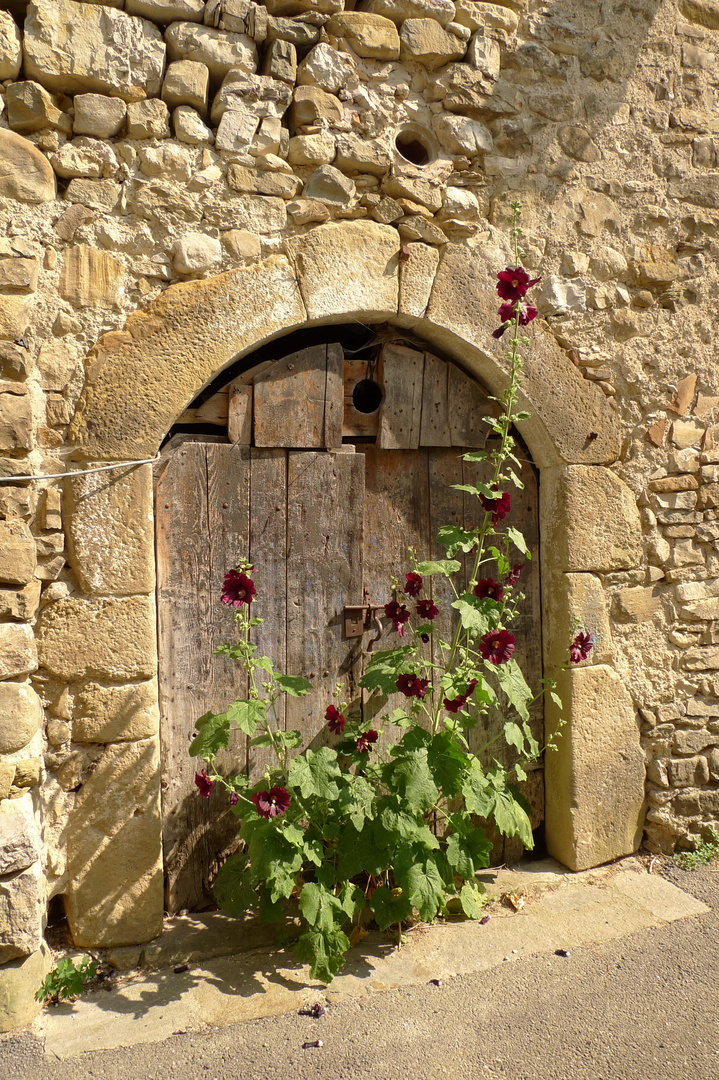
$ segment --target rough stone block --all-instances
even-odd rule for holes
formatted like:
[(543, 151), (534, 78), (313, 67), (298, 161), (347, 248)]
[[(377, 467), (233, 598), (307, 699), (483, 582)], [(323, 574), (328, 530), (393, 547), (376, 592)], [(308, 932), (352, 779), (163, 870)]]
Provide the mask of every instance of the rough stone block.
[[(569, 724), (563, 729), (558, 742), (558, 751), (546, 755), (546, 816), (547, 846), (551, 855), (574, 870), (583, 870), (631, 853), (637, 849), (641, 840), (644, 808), (644, 760), (632, 701), (622, 681), (608, 666), (599, 665), (561, 673), (557, 687)], [(551, 703), (548, 712), (548, 726), (550, 731), (556, 719), (556, 707)]]
[(383, 60), (398, 60), (400, 52), (400, 39), (395, 23), (384, 16), (367, 12), (351, 11), (335, 15), (327, 25), (327, 32), (339, 38), (344, 38), (358, 56)]
[(0, 258), (0, 289), (8, 288), (24, 292), (34, 292), (37, 287), (39, 272), (39, 260), (32, 258), (14, 258)]
[(214, 135), (195, 110), (188, 106), (180, 106), (173, 110), (172, 120), (175, 137), (181, 142), (192, 146), (211, 145), (214, 141)]
[(179, 274), (192, 274), (205, 273), (220, 265), (222, 261), (222, 253), (220, 241), (215, 238), (207, 236), (201, 233), (189, 233), (178, 240), (172, 245), (171, 252), (174, 270)]
[(611, 664), (613, 660), (613, 642), (606, 595), (601, 582), (595, 575), (587, 573), (560, 573), (552, 576), (551, 585), (545, 591), (543, 616), (546, 629), (545, 660), (548, 671), (562, 663), (578, 626), (584, 631), (591, 633), (594, 645), (587, 659), (576, 666), (581, 668), (599, 664)]
[(33, 578), (37, 561), (35, 541), (27, 525), (18, 520), (0, 522), (0, 582), (25, 585)]
[(173, 61), (190, 60), (204, 64), (209, 68), (211, 80), (215, 83), (220, 82), (231, 69), (239, 68), (247, 72), (256, 72), (258, 57), (256, 43), (245, 34), (236, 34), (188, 22), (175, 22), (169, 26), (165, 33), (169, 59)]
[[(32, 409), (31, 400), (24, 386), (17, 384), (0, 384), (0, 450), (32, 449)], [(0, 310), (5, 302), (11, 299), (8, 297), (1, 297)], [(0, 314), (0, 324), (3, 319)]]
[(668, 763), (668, 775), (671, 786), (680, 788), (700, 786), (708, 782), (709, 776), (709, 768), (707, 760), (704, 756), (698, 755), (693, 757), (681, 759), (671, 759)]
[(624, 622), (638, 623), (651, 620), (656, 613), (661, 610), (661, 599), (654, 588), (637, 586), (620, 590), (615, 599), (615, 617)]
[(399, 31), (400, 43), (400, 57), (403, 63), (419, 62), (430, 71), (435, 70), (463, 57), (466, 50), (466, 43), (458, 36), (449, 32), (432, 18), (407, 19), (401, 26)]
[(344, 0), (265, 0), (265, 5), (270, 15), (275, 16), (293, 16), (307, 13), (326, 14), (330, 15), (342, 10), (344, 6)]
[(719, 30), (719, 2), (715, 0), (679, 0), (678, 7), (681, 14), (688, 20), (712, 30)]
[(320, 318), (336, 313), (374, 315), (396, 313), (398, 304), (398, 264), (399, 238), (397, 232), (390, 227), (368, 222), (348, 222), (328, 225), (287, 242), (300, 271), (300, 285), (308, 317)]
[(449, 0), (364, 0), (362, 7), (363, 11), (381, 15), (401, 25), (406, 19), (421, 18), (435, 19), (441, 25), (445, 25), (455, 19), (455, 5)]
[(248, 73), (241, 69), (233, 69), (228, 73), (213, 100), (211, 112), (212, 124), (218, 124), (227, 110), (238, 108), (252, 114), (256, 121), (269, 117), (280, 119), (286, 111), (292, 98), (292, 91), (286, 84), (266, 75), (257, 75)]
[(339, 53), (328, 44), (321, 43), (312, 48), (299, 65), (297, 73), (297, 80), (300, 85), (315, 85), (331, 94), (337, 93), (340, 89), (344, 89), (355, 75), (355, 64), (348, 54)]
[(77, 307), (112, 306), (119, 305), (123, 287), (124, 271), (123, 265), (109, 253), (97, 250), (85, 245), (78, 245), (66, 251), (58, 288), (61, 296)]
[(0, 877), (22, 871), (33, 865), (40, 857), (40, 842), (36, 817), (32, 796), (28, 793), (18, 798), (0, 802)]
[(349, 206), (356, 195), (356, 188), (353, 181), (331, 165), (324, 165), (315, 170), (306, 182), (303, 193), (305, 198), (314, 199), (339, 208), (345, 208)]
[(203, 64), (192, 61), (176, 61), (169, 65), (164, 79), (162, 91), (162, 99), (170, 109), (183, 105), (194, 107), (202, 116), (206, 115), (208, 106), (209, 80), (209, 69)]
[(33, 580), (21, 589), (0, 589), (0, 618), (11, 618), (29, 622), (34, 617), (39, 604), (41, 585), (40, 580)]
[(0, 964), (30, 955), (40, 949), (43, 942), (42, 931), (42, 917), (44, 913), (44, 894), (40, 863), (35, 863), (28, 868), (6, 877), (0, 877)]
[(493, 148), (493, 138), (489, 129), (481, 121), (446, 113), (438, 113), (433, 116), (432, 127), (441, 145), (448, 153), (456, 155), (466, 155), (472, 159), (481, 153), (490, 152)]
[(111, 138), (118, 134), (125, 120), (127, 111), (126, 103), (122, 99), (92, 93), (76, 95), (73, 101), (75, 112), (73, 124), (74, 134), (91, 136), (102, 139)]
[(86, 4), (81, 7), (69, 0), (37, 0), (29, 5), (24, 27), (24, 69), (27, 76), (54, 92), (72, 93), (90, 91), (110, 94), (131, 101), (159, 94), (165, 59), (165, 47), (160, 30), (151, 23), (105, 6)]
[(120, 680), (152, 677), (156, 670), (156, 633), (153, 601), (147, 597), (134, 596), (118, 599), (111, 598), (97, 599), (63, 598), (43, 610), (38, 621), (37, 633), (40, 663), (52, 674), (64, 679), (93, 678)]
[(125, 0), (125, 10), (128, 14), (139, 16), (157, 23), (164, 25), (177, 21), (187, 21), (202, 22), (206, 0)]
[(295, 44), (278, 38), (271, 43), (267, 49), (262, 66), (262, 74), (285, 83), (292, 87), (295, 83), (297, 74), (297, 56)]
[(8, 121), (12, 129), (22, 134), (27, 134), (48, 129), (62, 132), (67, 135), (72, 131), (72, 122), (69, 116), (61, 110), (57, 101), (40, 85), (31, 81), (13, 82), (6, 90), (7, 101)]
[(328, 123), (339, 122), (343, 115), (342, 106), (339, 99), (323, 90), (318, 86), (309, 85), (296, 87), (293, 94), (293, 101), (290, 116), (291, 129), (295, 129), (300, 126), (316, 124), (320, 120)]
[(0, 680), (8, 679), (27, 674), (36, 670), (37, 666), (37, 648), (32, 629), (29, 625), (5, 623), (0, 625)]
[(17, 78), (21, 69), (22, 59), (22, 40), (20, 30), (9, 12), (3, 10), (0, 14), (0, 81)]
[(165, 102), (157, 99), (149, 99), (144, 101), (129, 103), (127, 113), (127, 136), (131, 139), (166, 138), (170, 136), (168, 107)]
[(136, 741), (158, 735), (159, 729), (159, 711), (157, 682), (153, 680), (121, 687), (115, 686), (106, 687), (91, 683), (87, 684), (75, 696), (73, 712), (73, 740), (80, 743), (110, 743)]
[(245, 151), (252, 141), (258, 126), (259, 120), (252, 110), (238, 103), (232, 108), (225, 111), (219, 123), (215, 138), (216, 149), (230, 152)]
[(161, 840), (159, 743), (156, 738), (109, 746), (78, 793), (68, 830), (68, 889), (66, 895), (66, 912), (74, 944), (79, 947), (111, 947), (138, 944), (157, 936), (162, 928), (163, 906), (163, 877)]
[(0, 1034), (29, 1024), (40, 1011), (43, 1005), (35, 999), (35, 993), (53, 966), (53, 957), (44, 942), (40, 949), (28, 957), (11, 962), (0, 967)]
[(400, 282), (399, 314), (412, 318), (422, 318), (427, 308), (439, 262), (439, 251), (422, 243), (408, 243), (409, 258), (401, 264)]
[(303, 135), (292, 137), (289, 142), (288, 162), (292, 165), (304, 166), (311, 165), (331, 164), (335, 158), (336, 150), (335, 137), (328, 132), (321, 132), (313, 135)]
[(641, 523), (634, 495), (625, 483), (607, 468), (576, 465), (549, 472), (543, 486), (543, 518), (548, 524), (548, 533), (544, 546), (544, 556), (548, 565), (558, 570), (607, 572), (641, 566), (642, 540)]
[(151, 466), (125, 467), (66, 480), (65, 514), (69, 561), (84, 592), (90, 594), (125, 596), (152, 593), (155, 582)]
[[(23, 336), (28, 326), (32, 309), (32, 302), (30, 297), (26, 295), (14, 295), (10, 293), (2, 295), (0, 306), (0, 338), (7, 338), (16, 340)], [(9, 393), (18, 393), (17, 388), (7, 387)], [(0, 161), (0, 171), (3, 165)]]
[(335, 161), (335, 166), (343, 172), (358, 173), (365, 173), (381, 177), (385, 176), (390, 170), (392, 162), (389, 154), (385, 148), (354, 135), (342, 135), (337, 140), (337, 153)]

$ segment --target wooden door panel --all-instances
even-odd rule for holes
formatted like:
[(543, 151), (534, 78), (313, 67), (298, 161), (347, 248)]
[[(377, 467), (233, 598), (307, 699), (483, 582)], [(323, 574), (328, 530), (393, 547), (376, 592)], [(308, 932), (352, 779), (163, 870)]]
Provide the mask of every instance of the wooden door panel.
[(382, 351), (382, 362), (384, 389), (384, 396), (380, 410), (377, 447), (388, 450), (394, 449), (415, 450), (419, 445), (421, 420), (424, 354), (404, 346), (386, 345)]
[(449, 385), (449, 371), (447, 363), (425, 352), (422, 398), (420, 445), (424, 447), (448, 447), (452, 445), (449, 417), (448, 391)]
[[(236, 831), (236, 820), (228, 811), (226, 798), (214, 791), (208, 801), (199, 797), (194, 782), (196, 762), (187, 755), (195, 720), (209, 709), (220, 713), (230, 701), (247, 693), (245, 675), (232, 660), (211, 654), (214, 648), (232, 638), (233, 623), (220, 599), (224, 574), (247, 548), (248, 530), (249, 455), (246, 449), (219, 444), (186, 441), (162, 463), (157, 485), (158, 619), (160, 666), (161, 736), (163, 763), (163, 838), (166, 866), (166, 899), (168, 910), (200, 909), (212, 901), (206, 887), (213, 865)], [(245, 738), (237, 733), (220, 764), (228, 772), (246, 768)]]
[(312, 680), (313, 690), (309, 697), (287, 698), (286, 721), (288, 729), (298, 728), (305, 733), (305, 744), (320, 745), (328, 740), (323, 713), (332, 701), (331, 692), (339, 676), (345, 688), (345, 700), (352, 702), (357, 696), (362, 639), (344, 640), (342, 612), (345, 606), (362, 602), (364, 456), (356, 453), (307, 453), (289, 453), (287, 489), (287, 673)]
[(321, 448), (340, 447), (342, 440), (342, 423), (344, 407), (343, 372), (343, 352), (338, 344), (324, 344), (301, 350), (275, 362), (271, 367), (260, 373), (254, 378), (254, 445), (258, 447)]

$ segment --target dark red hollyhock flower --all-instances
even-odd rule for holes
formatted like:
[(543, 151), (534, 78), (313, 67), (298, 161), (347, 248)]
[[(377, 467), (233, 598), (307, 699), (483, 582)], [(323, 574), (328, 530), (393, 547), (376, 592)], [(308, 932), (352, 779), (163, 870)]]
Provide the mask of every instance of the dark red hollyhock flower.
[(328, 723), (329, 730), (336, 734), (341, 734), (345, 726), (345, 716), (339, 712), (333, 704), (329, 704), (325, 714), (325, 719)]
[(408, 610), (404, 605), (400, 605), (395, 599), (384, 606), (385, 616), (391, 619), (395, 630), (402, 636), (404, 636), (404, 624), (410, 619), (410, 614)]
[(492, 579), (480, 579), (474, 589), (474, 594), (477, 598), (484, 599), (488, 598), (497, 602), (501, 601), (504, 591), (503, 587), (501, 586)]
[(423, 581), (422, 576), (414, 572), (406, 573), (406, 583), (404, 591), (406, 594), (412, 597), (417, 597), (423, 588)]
[(420, 640), (425, 644), (429, 642), (430, 638), (429, 634), (423, 632), (420, 636)]
[(358, 737), (356, 744), (356, 751), (363, 753), (368, 753), (370, 746), (378, 741), (379, 735), (377, 731), (373, 730), (369, 730)]
[[(510, 512), (510, 492), (506, 492), (496, 498), (488, 498), (480, 493), (479, 498), (484, 510), (492, 514), (493, 525), (496, 526), (499, 520), (503, 519)], [(497, 485), (493, 485), (492, 490), (498, 491)]]
[(586, 659), (594, 644), (591, 633), (580, 632), (575, 637), (570, 647), (570, 662), (576, 664)]
[(463, 709), (477, 685), (477, 680), (474, 679), (469, 682), (465, 694), (452, 699), (444, 698), (443, 703), (446, 710), (452, 713), (457, 713)]
[(512, 303), (522, 299), (530, 287), (539, 282), (540, 278), (530, 280), (528, 274), (522, 267), (518, 266), (514, 269), (508, 267), (497, 274), (498, 283), (496, 288), (498, 294), (502, 300)]
[(428, 684), (428, 679), (421, 679), (415, 674), (402, 674), (395, 683), (398, 690), (408, 697), (416, 697), (421, 700), (425, 697)]
[(194, 781), (202, 796), (205, 798), (209, 799), (214, 783), (207, 775), (205, 769), (202, 769), (200, 773), (196, 773)]
[(230, 806), (236, 806), (239, 801), (239, 796), (235, 792), (231, 792), (229, 799)]
[(421, 618), (433, 621), (438, 613), (438, 608), (430, 599), (425, 599), (417, 602), (417, 615)]
[(508, 661), (511, 657), (515, 648), (515, 636), (503, 629), (490, 631), (481, 638), (480, 651), (483, 659), (497, 666)]
[(255, 585), (246, 573), (231, 570), (225, 575), (221, 599), (223, 603), (239, 607), (245, 604), (249, 605), (256, 593)]
[[(491, 333), (495, 339), (500, 339), (509, 327), (515, 316), (516, 312), (515, 305), (505, 304), (500, 306), (499, 313), (502, 320), (502, 325)], [(525, 326), (536, 318), (538, 313), (537, 308), (530, 305), (520, 306), (519, 326)]]
[(267, 791), (255, 793), (251, 795), (251, 799), (255, 806), (258, 815), (264, 818), (273, 818), (281, 815), (286, 812), (290, 804), (290, 797), (288, 791), (283, 787), (274, 787)]
[(513, 567), (508, 578), (508, 586), (513, 587), (517, 582), (524, 568), (524, 564), (516, 563)]

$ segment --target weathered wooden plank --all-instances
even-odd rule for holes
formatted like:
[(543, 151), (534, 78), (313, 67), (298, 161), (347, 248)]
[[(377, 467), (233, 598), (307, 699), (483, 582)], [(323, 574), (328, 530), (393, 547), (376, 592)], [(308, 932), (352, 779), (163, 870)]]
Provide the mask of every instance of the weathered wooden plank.
[[(287, 532), (286, 527), (287, 501), (286, 487), (287, 453), (281, 449), (251, 449), (250, 502), (250, 535), (249, 552), (255, 568), (253, 576), (258, 592), (253, 603), (253, 614), (264, 619), (263, 624), (252, 631), (252, 639), (258, 647), (258, 655), (269, 655), (278, 671), (285, 674), (287, 664), (286, 643), (287, 594), (286, 565)], [(259, 778), (266, 766), (275, 764), (273, 752), (254, 748), (249, 751), (250, 774), (254, 781)], [(281, 728), (285, 727), (285, 697), (280, 697), (277, 708), (277, 717)]]
[(488, 425), (482, 421), (482, 417), (492, 412), (485, 390), (475, 381), (454, 364), (449, 364), (448, 414), (451, 437), (451, 445), (459, 447), (480, 448), (484, 446), (490, 433)]
[(323, 447), (328, 448), (336, 448), (342, 446), (344, 404), (343, 368), (344, 356), (342, 347), (336, 343), (327, 344), (324, 426)]
[(450, 365), (429, 353), (425, 353), (421, 417), (420, 445), (424, 447), (448, 447), (453, 445), (449, 421), (448, 389)]
[(384, 398), (381, 406), (377, 446), (384, 450), (399, 449), (413, 450), (418, 448), (420, 435), (424, 354), (404, 346), (387, 344), (382, 348)]
[[(230, 611), (220, 600), (223, 576), (248, 546), (248, 484), (247, 451), (224, 444), (185, 442), (171, 452), (157, 483), (156, 502), (158, 564), (158, 613), (160, 668), (161, 736), (163, 759), (163, 834), (167, 879), (166, 901), (168, 910), (199, 909), (211, 902), (208, 884), (222, 854), (236, 832), (237, 819), (229, 813), (226, 796), (215, 790), (208, 801), (202, 798), (193, 783), (197, 764), (187, 753), (195, 719), (209, 709), (220, 713), (230, 701), (247, 693), (245, 676), (234, 662), (211, 653), (215, 647), (234, 637)], [(227, 771), (242, 771), (247, 763), (244, 737), (236, 738), (219, 766)]]
[(359, 453), (289, 453), (288, 465), (287, 558), (287, 673), (309, 678), (313, 684), (311, 696), (287, 699), (286, 721), (288, 729), (299, 728), (305, 732), (305, 744), (320, 745), (328, 740), (324, 717), (335, 683), (340, 679), (343, 683), (345, 700), (352, 701), (357, 693), (361, 639), (343, 640), (342, 612), (344, 606), (362, 601), (363, 517), (364, 459)]
[[(343, 367), (344, 399), (343, 437), (376, 436), (379, 428), (379, 404), (373, 412), (361, 412), (356, 409), (353, 398), (353, 392), (356, 385), (368, 377), (368, 365), (366, 360), (345, 359)], [(378, 385), (382, 386), (382, 366), (380, 360), (374, 368), (373, 379)]]
[(252, 418), (253, 386), (234, 381), (229, 388), (228, 423), (228, 437), (231, 443), (245, 445), (250, 445), (252, 441)]
[(343, 406), (342, 367), (342, 351), (339, 345), (322, 345), (310, 347), (278, 360), (272, 367), (258, 374), (254, 380), (254, 445), (260, 447), (317, 448), (341, 445), (341, 431)]
[(226, 426), (228, 418), (229, 398), (228, 388), (224, 387), (197, 408), (191, 408), (184, 411), (177, 420), (177, 424), (212, 424), (222, 427)]

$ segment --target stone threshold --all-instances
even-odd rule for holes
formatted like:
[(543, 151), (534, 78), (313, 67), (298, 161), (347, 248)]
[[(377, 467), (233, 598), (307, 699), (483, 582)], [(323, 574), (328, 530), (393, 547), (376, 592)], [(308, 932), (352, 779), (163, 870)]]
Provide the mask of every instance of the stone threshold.
[[(513, 961), (592, 946), (680, 919), (704, 914), (710, 909), (660, 876), (649, 873), (642, 859), (630, 858), (605, 867), (574, 874), (550, 859), (527, 864), (518, 869), (485, 873), (490, 922), (452, 921), (410, 929), (406, 944), (398, 951), (385, 935), (371, 934), (352, 952), (346, 966), (329, 987), (308, 978), (307, 967), (295, 963), (290, 951), (265, 948), (228, 957), (243, 939), (247, 949), (247, 927), (216, 913), (172, 918), (160, 938), (133, 951), (140, 961), (157, 969), (136, 971), (123, 978), (121, 986), (48, 1009), (35, 1020), (31, 1030), (43, 1040), (48, 1057), (65, 1060), (87, 1052), (161, 1041), (177, 1034), (288, 1013), (321, 1000), (330, 1005), (378, 992), (471, 974)], [(117, 962), (130, 963), (130, 950), (109, 950)], [(188, 970), (177, 973), (172, 968), (188, 963)]]

